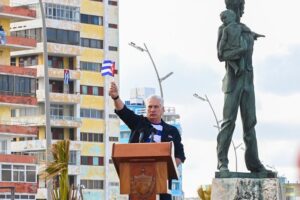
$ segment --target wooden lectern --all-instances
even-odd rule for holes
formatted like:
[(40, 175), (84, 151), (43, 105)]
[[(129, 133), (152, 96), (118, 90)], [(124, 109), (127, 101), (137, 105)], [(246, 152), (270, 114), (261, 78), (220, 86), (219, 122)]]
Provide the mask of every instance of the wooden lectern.
[(161, 143), (141, 143), (119, 144), (113, 144), (112, 159), (118, 174), (120, 181), (120, 194), (129, 194), (131, 200), (156, 200), (156, 194), (169, 193), (168, 186), (168, 179), (178, 179), (178, 176), (176, 164), (174, 156), (174, 149), (173, 142), (163, 142)]

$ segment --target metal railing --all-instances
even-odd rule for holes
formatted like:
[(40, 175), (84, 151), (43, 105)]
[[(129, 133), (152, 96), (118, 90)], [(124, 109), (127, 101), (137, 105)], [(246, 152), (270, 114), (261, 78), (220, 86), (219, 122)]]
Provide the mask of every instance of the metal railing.
[(0, 95), (4, 95), (15, 96), (23, 96), (32, 97), (36, 97), (36, 94), (34, 93), (16, 92), (14, 91), (0, 90)]
[(55, 115), (51, 115), (50, 118), (54, 120), (68, 120), (72, 121), (81, 122), (81, 119), (73, 116), (65, 116)]

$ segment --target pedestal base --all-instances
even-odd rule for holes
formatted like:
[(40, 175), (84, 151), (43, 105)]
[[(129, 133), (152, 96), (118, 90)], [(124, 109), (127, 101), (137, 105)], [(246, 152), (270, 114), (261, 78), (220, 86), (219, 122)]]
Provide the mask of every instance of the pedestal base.
[(248, 199), (251, 200), (283, 200), (282, 189), (278, 178), (266, 178), (262, 179), (254, 178), (215, 178), (214, 180), (213, 178), (211, 200), (244, 200)]

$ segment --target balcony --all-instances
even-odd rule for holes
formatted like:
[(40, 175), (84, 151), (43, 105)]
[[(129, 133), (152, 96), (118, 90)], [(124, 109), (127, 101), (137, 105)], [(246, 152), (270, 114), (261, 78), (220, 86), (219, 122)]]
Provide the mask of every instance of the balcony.
[(80, 94), (73, 94), (57, 93), (50, 93), (50, 102), (57, 103), (75, 104), (79, 104), (81, 99), (80, 96)]
[(0, 18), (8, 18), (13, 21), (18, 21), (31, 20), (36, 18), (36, 12), (37, 11), (33, 10), (23, 7), (12, 7), (5, 5), (1, 5), (0, 3)]
[[(13, 187), (15, 188), (15, 192), (18, 193), (29, 193), (33, 194), (37, 193), (37, 183), (20, 182), (7, 182), (1, 181), (0, 183), (0, 187)], [(1, 192), (4, 192), (4, 190), (1, 190)]]
[(0, 157), (0, 163), (7, 163), (11, 164), (14, 163), (31, 164), (36, 164), (37, 162), (36, 158), (33, 156), (22, 155), (6, 154), (1, 154)]
[(78, 56), (80, 55), (80, 51), (81, 47), (80, 46), (64, 44), (54, 43), (48, 42), (47, 45), (48, 53), (51, 54), (56, 55), (54, 54), (59, 54), (63, 56)]
[[(46, 139), (41, 139), (43, 140), (29, 140), (25, 141), (11, 142), (11, 151), (14, 152), (34, 151), (41, 151), (46, 149)], [(81, 150), (81, 146), (80, 141), (70, 141), (70, 150), (79, 151)], [(60, 140), (52, 140), (52, 144), (53, 144), (59, 141)]]
[[(49, 71), (49, 78), (65, 79), (64, 78), (64, 71), (65, 69), (49, 68), (48, 73)], [(69, 70), (70, 78), (70, 80), (80, 80), (81, 75), (79, 70), (76, 70), (66, 69)]]
[(40, 115), (38, 116), (31, 116), (15, 117), (8, 119), (1, 119), (1, 115), (0, 117), (0, 121), (2, 124), (18, 126), (45, 126), (45, 117), (44, 115)]
[(51, 122), (51, 126), (56, 127), (68, 127), (79, 128), (81, 125), (81, 119), (73, 116), (66, 116), (52, 115), (51, 117), (50, 115)]
[[(80, 94), (76, 94), (60, 93), (56, 93), (50, 92), (49, 94), (49, 98), (51, 103), (69, 104), (79, 104), (81, 100)], [(45, 100), (45, 94), (44, 90), (38, 90), (37, 93), (37, 98), (38, 102), (44, 102)]]
[(38, 151), (45, 150), (46, 148), (46, 141), (45, 139), (43, 140), (29, 140), (25, 141), (11, 142), (11, 151), (14, 152), (32, 151)]
[(36, 77), (37, 75), (37, 70), (33, 68), (26, 68), (13, 66), (1, 65), (0, 66), (0, 73), (3, 74), (18, 75), (25, 76)]
[(0, 47), (9, 48), (14, 51), (17, 50), (28, 50), (36, 48), (37, 43), (36, 40), (35, 40), (31, 38), (27, 38), (11, 36), (6, 36), (6, 43), (4, 44), (0, 44)]
[(21, 93), (17, 93), (10, 91), (1, 91), (0, 89), (0, 105), (15, 107), (28, 107), (37, 106), (37, 99), (33, 94)]
[(8, 125), (4, 122), (0, 120), (0, 134), (3, 135), (7, 135), (13, 137), (37, 137), (38, 132), (38, 128), (34, 126), (30, 126), (12, 125)]
[[(58, 79), (63, 80), (64, 78), (64, 71), (65, 69), (53, 68), (48, 67), (48, 74), (49, 78), (54, 79)], [(81, 76), (81, 74), (79, 70), (74, 70), (66, 68), (67, 71), (68, 70), (69, 70), (70, 78), (70, 80), (80, 80)], [(38, 65), (37, 68), (37, 77), (44, 77), (44, 66), (42, 65)]]

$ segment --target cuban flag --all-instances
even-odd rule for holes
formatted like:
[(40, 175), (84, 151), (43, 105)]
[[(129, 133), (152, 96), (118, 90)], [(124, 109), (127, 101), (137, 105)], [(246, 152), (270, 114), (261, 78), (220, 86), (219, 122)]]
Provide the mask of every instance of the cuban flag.
[(114, 62), (110, 60), (104, 60), (102, 64), (101, 72), (102, 76), (112, 76), (112, 77), (114, 76), (115, 68), (115, 62)]
[(69, 84), (70, 78), (70, 74), (69, 70), (65, 69), (64, 72), (64, 84)]

